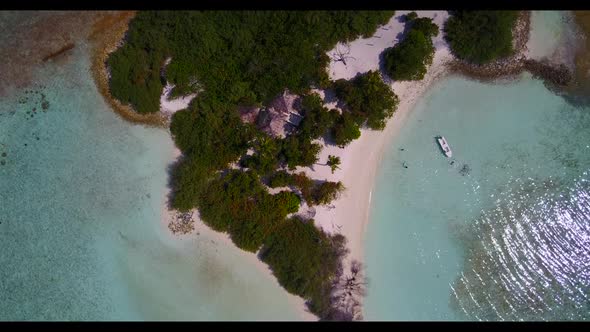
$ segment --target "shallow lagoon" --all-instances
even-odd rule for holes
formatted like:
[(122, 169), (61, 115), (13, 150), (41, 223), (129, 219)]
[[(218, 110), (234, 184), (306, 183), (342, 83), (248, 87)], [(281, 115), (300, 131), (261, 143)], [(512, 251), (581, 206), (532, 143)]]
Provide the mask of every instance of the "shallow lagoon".
[[(366, 318), (370, 320), (449, 320), (588, 319), (590, 276), (587, 268), (590, 263), (590, 228), (588, 172), (590, 168), (590, 108), (573, 107), (547, 89), (541, 82), (524, 73), (518, 81), (507, 84), (484, 84), (452, 76), (438, 82), (418, 103), (384, 155), (372, 197), (371, 215), (366, 237), (366, 260), (370, 282), (365, 308)], [(446, 158), (436, 144), (434, 136), (444, 134), (454, 153), (453, 159)]]
[[(370, 284), (365, 306), (366, 319), (374, 320), (589, 320), (590, 260), (590, 186), (588, 182), (590, 167), (590, 106), (570, 105), (528, 74), (523, 74), (517, 81), (494, 84), (485, 84), (452, 75), (436, 83), (418, 103), (384, 155), (373, 194), (370, 222), (366, 237), (366, 260)], [(534, 58), (555, 57), (567, 60), (557, 49), (572, 40), (572, 29), (567, 23), (568, 14), (563, 12), (532, 12), (530, 54)], [(433, 137), (444, 134), (455, 153), (452, 159), (444, 158)]]
[[(173, 144), (168, 131), (129, 124), (121, 119), (109, 109), (95, 87), (90, 72), (88, 48), (80, 43), (67, 60), (45, 65), (36, 75), (34, 84), (25, 90), (15, 88), (0, 104), (0, 155), (6, 153), (0, 173), (0, 320), (281, 320), (300, 319), (301, 308), (296, 308), (274, 278), (257, 267), (235, 246), (225, 246), (204, 234), (177, 239), (170, 237), (160, 220), (168, 178), (167, 168), (172, 161)], [(48, 109), (43, 111), (43, 100), (49, 103)]]

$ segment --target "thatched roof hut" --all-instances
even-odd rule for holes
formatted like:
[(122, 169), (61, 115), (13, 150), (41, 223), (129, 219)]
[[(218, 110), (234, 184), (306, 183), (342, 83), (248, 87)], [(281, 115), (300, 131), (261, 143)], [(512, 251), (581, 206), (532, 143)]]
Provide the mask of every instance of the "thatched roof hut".
[(299, 112), (300, 106), (300, 100), (299, 96), (290, 93), (286, 91), (268, 104), (267, 107), (259, 109), (257, 108), (244, 108), (240, 109), (240, 115), (243, 122), (255, 124), (261, 130), (274, 137), (285, 137), (294, 130), (300, 124), (302, 117)]

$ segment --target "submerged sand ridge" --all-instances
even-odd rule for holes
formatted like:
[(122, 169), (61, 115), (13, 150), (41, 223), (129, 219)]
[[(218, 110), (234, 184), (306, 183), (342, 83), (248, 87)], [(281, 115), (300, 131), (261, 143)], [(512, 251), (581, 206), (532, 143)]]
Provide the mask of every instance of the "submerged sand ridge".
[(34, 12), (6, 12), (0, 13), (0, 29), (5, 35), (3, 39), (5, 43), (0, 50), (0, 71), (2, 75), (0, 82), (0, 96), (6, 93), (9, 87), (23, 88), (29, 86), (34, 80), (35, 72), (48, 61), (66, 61), (70, 50), (74, 49), (78, 43), (82, 42), (91, 34), (92, 23), (106, 16), (117, 15), (113, 12), (83, 11), (68, 11), (64, 12), (44, 11)]
[(165, 126), (166, 122), (165, 118), (159, 114), (140, 115), (129, 106), (121, 104), (110, 95), (108, 83), (108, 69), (106, 65), (106, 60), (109, 54), (121, 44), (129, 22), (136, 13), (132, 11), (46, 11), (20, 13), (10, 12), (0, 13), (0, 29), (4, 34), (5, 43), (0, 50), (0, 55), (3, 60), (0, 64), (0, 71), (2, 75), (0, 82), (0, 96), (7, 94), (9, 89), (22, 89), (34, 83), (36, 71), (51, 62), (61, 64), (68, 60), (69, 54), (89, 41), (93, 47), (92, 72), (100, 92), (115, 111), (128, 121), (141, 123), (154, 126)]

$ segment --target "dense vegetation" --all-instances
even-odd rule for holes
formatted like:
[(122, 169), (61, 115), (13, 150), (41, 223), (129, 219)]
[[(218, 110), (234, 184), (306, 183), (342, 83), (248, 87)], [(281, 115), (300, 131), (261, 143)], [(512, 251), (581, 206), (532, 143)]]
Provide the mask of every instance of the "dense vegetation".
[(295, 212), (299, 209), (300, 201), (299, 197), (293, 192), (285, 191), (272, 195), (263, 187), (255, 173), (232, 170), (226, 174), (212, 181), (200, 195), (198, 199), (201, 218), (211, 227), (216, 230), (229, 233), (233, 242), (241, 249), (253, 252), (258, 251), (265, 238), (272, 234), (275, 228), (285, 221), (287, 215)]
[[(316, 163), (321, 146), (313, 140), (333, 136), (342, 145), (360, 136), (360, 125), (381, 130), (395, 108), (398, 99), (375, 72), (360, 75), (351, 82), (341, 81), (335, 83), (340, 97), (348, 107), (342, 112), (326, 109), (320, 97), (309, 92), (310, 85), (325, 88), (332, 87), (325, 68), (330, 58), (325, 54), (339, 41), (347, 41), (371, 35), (392, 16), (393, 12), (350, 12), (214, 11), (210, 12), (139, 12), (130, 25), (126, 43), (110, 56), (108, 63), (111, 73), (110, 88), (114, 97), (131, 105), (140, 113), (156, 112), (159, 108), (159, 98), (165, 82), (174, 83), (173, 96), (199, 92), (188, 108), (173, 114), (170, 129), (176, 144), (184, 156), (173, 169), (171, 206), (181, 211), (199, 208), (201, 219), (215, 230), (229, 233), (233, 242), (242, 249), (256, 253), (262, 246), (261, 258), (268, 263), (283, 286), (290, 291), (307, 299), (310, 310), (324, 319), (330, 316), (330, 282), (338, 273), (340, 258), (344, 253), (344, 237), (328, 236), (313, 226), (313, 222), (289, 216), (297, 211), (304, 200), (309, 206), (326, 204), (335, 199), (344, 188), (341, 182), (315, 181), (302, 173), (296, 174), (276, 170), (283, 167), (291, 170)], [(285, 138), (270, 137), (240, 119), (237, 107), (265, 105), (286, 89), (301, 96), (301, 112), (303, 120), (293, 133)], [(275, 194), (270, 194), (264, 184), (290, 188)], [(171, 62), (164, 68), (167, 59)]]
[(298, 218), (293, 218), (284, 222), (265, 242), (260, 254), (261, 259), (269, 265), (281, 285), (289, 292), (300, 295), (307, 300), (311, 311), (317, 313), (320, 317), (329, 318), (334, 315), (330, 306), (332, 281), (341, 274), (340, 258), (346, 254), (345, 239), (342, 235), (328, 236), (313, 225), (313, 220), (304, 221)]
[(337, 121), (332, 129), (332, 136), (334, 143), (340, 147), (344, 147), (354, 140), (358, 139), (361, 134), (359, 125), (355, 121), (353, 117), (349, 112), (345, 112)]
[(285, 171), (277, 171), (271, 175), (268, 183), (269, 187), (274, 188), (286, 187), (288, 186), (297, 188), (309, 206), (327, 204), (334, 199), (338, 197), (339, 193), (343, 191), (344, 187), (341, 182), (315, 181), (307, 177), (303, 172), (296, 174), (292, 174)]
[[(395, 94), (383, 81), (378, 71), (370, 71), (364, 74), (359, 75), (350, 81), (341, 79), (334, 82), (334, 90), (338, 98), (344, 102), (346, 110), (350, 112), (351, 118), (357, 126), (361, 126), (365, 125), (371, 129), (376, 130), (382, 130), (385, 126), (386, 122), (393, 114), (399, 102), (398, 98)], [(344, 120), (342, 126), (346, 126), (347, 122)], [(357, 135), (351, 129), (350, 131), (353, 135)], [(349, 132), (348, 130), (344, 130), (345, 134)], [(351, 136), (344, 136), (348, 139)]]
[(497, 59), (511, 55), (513, 52), (512, 40), (513, 41), (512, 31), (518, 16), (518, 11), (457, 11), (451, 13), (451, 17), (447, 21), (444, 28), (445, 38), (449, 44), (453, 53), (459, 58), (471, 62), (478, 64), (485, 64)]
[(268, 101), (287, 88), (297, 93), (304, 91), (312, 84), (321, 86), (329, 83), (325, 69), (329, 59), (326, 53), (339, 41), (346, 41), (373, 34), (378, 26), (386, 23), (393, 13), (378, 11), (164, 11), (160, 12), (139, 12), (132, 22), (125, 44), (109, 58), (108, 63), (111, 69), (111, 89), (114, 96), (121, 101), (129, 103), (139, 112), (157, 112), (163, 80), (160, 74), (165, 61), (169, 57), (173, 58), (165, 70), (165, 79), (176, 85), (172, 94), (179, 95), (204, 89), (209, 97), (226, 104), (254, 104)]
[(383, 54), (384, 68), (387, 75), (394, 80), (420, 80), (424, 78), (428, 67), (432, 62), (435, 49), (432, 42), (432, 37), (437, 36), (439, 32), (438, 27), (430, 18), (418, 18), (416, 12), (412, 12), (406, 16), (406, 28), (407, 32), (404, 39), (392, 47), (384, 50)]
[(321, 149), (320, 144), (311, 142), (315, 139), (325, 136), (333, 126), (333, 124), (340, 115), (337, 111), (329, 111), (323, 106), (323, 102), (318, 94), (306, 94), (301, 97), (301, 107), (300, 111), (303, 116), (303, 119), (294, 133), (283, 139), (273, 138), (261, 133), (252, 141), (251, 145), (255, 154), (245, 157), (241, 162), (242, 166), (253, 170), (261, 175), (266, 175), (273, 171), (279, 167), (285, 166), (290, 169), (294, 169), (298, 166), (310, 166), (317, 162), (317, 155)]
[[(282, 287), (306, 299), (309, 310), (322, 318), (344, 317), (336, 312), (332, 293), (335, 279), (342, 274), (341, 258), (346, 255), (345, 238), (340, 235), (330, 236), (314, 226), (314, 222), (296, 215), (304, 202), (309, 206), (330, 204), (344, 189), (342, 182), (319, 181), (293, 171), (299, 166), (311, 166), (318, 162), (319, 138), (343, 147), (360, 136), (362, 127), (381, 131), (397, 107), (398, 99), (376, 71), (360, 74), (351, 80), (330, 81), (326, 68), (330, 59), (326, 53), (338, 43), (369, 36), (392, 17), (393, 12), (367, 11), (202, 11), (198, 12), (176, 11), (147, 12), (141, 11), (132, 21), (124, 44), (108, 57), (111, 95), (142, 113), (158, 112), (162, 88), (168, 81), (174, 85), (172, 96), (198, 93), (188, 109), (174, 113), (170, 127), (175, 142), (184, 156), (173, 169), (171, 206), (183, 212), (198, 207), (202, 221), (217, 231), (227, 232), (238, 247), (251, 252), (259, 251), (260, 258), (269, 265)], [(477, 63), (485, 63), (510, 54), (512, 50), (512, 30), (518, 13), (501, 11), (454, 11), (444, 28), (445, 38), (458, 58)], [(418, 80), (423, 78), (435, 52), (431, 38), (438, 35), (438, 27), (428, 18), (420, 18), (413, 12), (406, 16), (406, 32), (403, 40), (383, 53), (386, 74), (396, 80)], [(241, 120), (237, 109), (242, 106), (263, 106), (287, 89), (300, 96), (302, 122), (287, 138), (271, 137)], [(333, 90), (343, 106), (341, 110), (327, 110), (319, 96), (310, 92), (311, 86)], [(341, 160), (330, 155), (325, 165), (335, 171)], [(284, 189), (274, 195), (267, 187)]]

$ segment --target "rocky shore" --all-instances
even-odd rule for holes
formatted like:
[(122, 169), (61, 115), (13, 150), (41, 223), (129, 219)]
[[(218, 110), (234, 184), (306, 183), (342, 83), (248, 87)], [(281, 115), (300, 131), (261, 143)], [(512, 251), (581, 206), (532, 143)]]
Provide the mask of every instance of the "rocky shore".
[(473, 64), (462, 60), (456, 59), (449, 64), (450, 70), (454, 72), (476, 80), (487, 82), (502, 79), (514, 79), (524, 71), (528, 71), (535, 77), (543, 80), (551, 86), (561, 88), (567, 86), (572, 80), (572, 74), (569, 68), (563, 64), (554, 64), (547, 61), (542, 61), (526, 58), (527, 44), (530, 35), (531, 15), (531, 11), (521, 11), (515, 25), (513, 32), (514, 39), (513, 44), (514, 52), (512, 56), (506, 57), (484, 65)]
[(494, 80), (499, 78), (514, 77), (520, 74), (524, 69), (524, 65), (526, 46), (529, 38), (531, 15), (530, 11), (522, 11), (517, 19), (513, 33), (514, 39), (513, 41), (514, 55), (494, 61), (488, 64), (480, 65), (467, 62), (456, 58), (450, 64), (450, 69), (454, 72), (459, 73), (472, 78), (484, 81)]
[(560, 64), (558, 65), (552, 64), (547, 61), (540, 61), (527, 59), (523, 61), (523, 68), (531, 73), (534, 77), (542, 79), (549, 83), (559, 86), (567, 86), (572, 80), (572, 74), (568, 67), (564, 64)]

